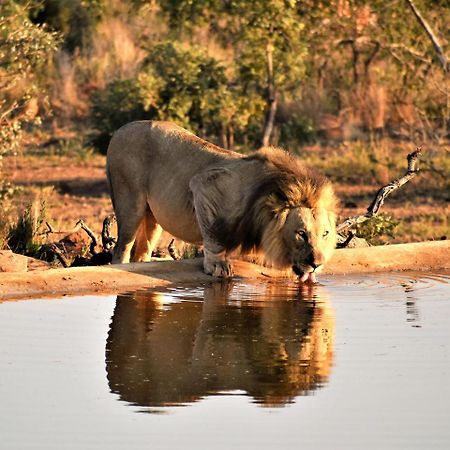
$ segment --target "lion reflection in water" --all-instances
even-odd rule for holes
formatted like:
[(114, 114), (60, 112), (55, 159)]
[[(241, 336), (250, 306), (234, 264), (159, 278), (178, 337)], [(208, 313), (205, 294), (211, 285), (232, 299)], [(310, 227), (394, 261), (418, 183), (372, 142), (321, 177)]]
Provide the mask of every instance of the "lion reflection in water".
[[(259, 404), (270, 406), (283, 405), (322, 386), (329, 378), (333, 357), (334, 317), (327, 302), (313, 300), (312, 295), (286, 286), (264, 284), (246, 285), (214, 283), (204, 288), (203, 302), (200, 295), (181, 301), (169, 293), (137, 293), (133, 296), (118, 296), (106, 347), (106, 366), (110, 389), (123, 400), (141, 406), (164, 406), (185, 404), (215, 393), (230, 391), (244, 391)], [(258, 301), (245, 299), (245, 289), (258, 290)]]

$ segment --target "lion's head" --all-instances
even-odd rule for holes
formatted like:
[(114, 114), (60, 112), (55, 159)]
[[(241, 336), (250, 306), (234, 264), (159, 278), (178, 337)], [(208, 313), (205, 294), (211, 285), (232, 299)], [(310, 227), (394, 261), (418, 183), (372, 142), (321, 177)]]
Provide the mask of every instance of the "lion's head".
[(304, 167), (299, 161), (285, 152), (275, 149), (266, 149), (261, 156), (267, 158), (269, 170), (266, 174), (265, 180), (255, 187), (254, 196), (250, 204), (250, 219), (254, 227), (253, 235), (258, 237), (255, 240), (256, 246), (274, 266), (281, 268), (291, 267), (303, 282), (309, 278), (315, 282), (315, 274), (321, 271), (325, 262), (329, 259), (336, 245), (336, 214), (337, 200), (330, 182), (325, 178)]

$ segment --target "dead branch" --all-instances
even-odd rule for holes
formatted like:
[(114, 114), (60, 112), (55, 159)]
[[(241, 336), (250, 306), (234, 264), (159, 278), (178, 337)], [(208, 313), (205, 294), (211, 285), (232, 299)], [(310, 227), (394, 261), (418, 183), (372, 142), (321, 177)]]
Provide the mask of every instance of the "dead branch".
[(77, 232), (81, 230), (81, 225), (80, 220), (72, 229), (66, 230), (55, 230), (50, 223), (46, 222), (47, 230), (45, 230), (42, 234), (46, 236), (50, 234), (58, 234), (69, 235)]
[(392, 182), (380, 189), (372, 203), (368, 209), (368, 213), (372, 216), (377, 215), (384, 202), (385, 198), (393, 192), (405, 184), (409, 181), (416, 176), (419, 171), (416, 167), (416, 164), (421, 154), (422, 147), (417, 147), (415, 151), (407, 155), (408, 169), (404, 176), (392, 181)]
[(56, 230), (46, 221), (47, 230), (43, 233), (46, 237), (50, 234), (62, 234), (66, 236), (77, 232), (81, 230), (85, 231), (91, 239), (90, 252), (93, 256), (97, 253), (96, 249), (97, 243), (97, 239), (95, 233), (86, 225), (81, 218), (76, 224), (74, 228), (67, 230)]
[(111, 229), (112, 225), (116, 222), (116, 218), (114, 214), (111, 214), (104, 219), (103, 224), (101, 238), (102, 236), (102, 242), (103, 250), (105, 251), (109, 251), (113, 248), (116, 243), (116, 239), (114, 239), (111, 235)]
[(450, 65), (439, 41), (437, 37), (428, 23), (422, 15), (412, 0), (406, 0), (406, 1), (419, 23), (422, 27), (428, 36), (437, 54), (440, 63), (445, 73), (449, 73), (450, 69)]
[(61, 263), (64, 268), (70, 267), (70, 262), (61, 250), (56, 244), (49, 244), (48, 249), (50, 251), (54, 254)]
[[(344, 237), (342, 242), (339, 241), (337, 244), (336, 248), (345, 248), (350, 244), (351, 240), (355, 237), (355, 233), (353, 231), (349, 231), (347, 235), (347, 236)], [(340, 235), (339, 238), (341, 237)]]
[(169, 244), (168, 247), (168, 251), (170, 256), (175, 260), (180, 260), (181, 258), (174, 244), (175, 239), (172, 239)]
[(376, 216), (384, 203), (386, 197), (416, 176), (419, 170), (416, 166), (418, 160), (421, 155), (422, 147), (417, 147), (415, 151), (407, 155), (408, 166), (407, 171), (403, 176), (392, 181), (388, 184), (380, 189), (378, 191), (374, 199), (368, 208), (366, 213), (362, 215), (350, 217), (337, 226), (338, 240), (338, 246), (342, 247), (347, 240), (347, 236), (345, 235), (345, 231)]
[(97, 239), (95, 233), (82, 221), (84, 220), (79, 220), (76, 224), (80, 223), (80, 227), (87, 233), (91, 240), (90, 249), (90, 251), (91, 255), (95, 255), (97, 253), (96, 249), (97, 243)]

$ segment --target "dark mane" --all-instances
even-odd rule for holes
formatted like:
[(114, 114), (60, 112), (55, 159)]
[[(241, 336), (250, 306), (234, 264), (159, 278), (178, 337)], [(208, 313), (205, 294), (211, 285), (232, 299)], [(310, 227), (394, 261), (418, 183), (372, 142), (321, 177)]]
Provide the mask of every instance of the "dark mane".
[(243, 251), (258, 249), (261, 243), (262, 235), (268, 223), (275, 217), (275, 213), (268, 204), (269, 197), (275, 199), (281, 209), (291, 208), (301, 206), (312, 208), (317, 207), (321, 196), (321, 190), (328, 182), (326, 178), (305, 167), (296, 159), (284, 150), (271, 148), (258, 151), (244, 158), (248, 161), (260, 161), (262, 169), (260, 176), (249, 188), (248, 192), (244, 193), (244, 205), (242, 217), (236, 218), (235, 223), (230, 223), (229, 218), (217, 218), (213, 226), (214, 233), (228, 251), (241, 247)]

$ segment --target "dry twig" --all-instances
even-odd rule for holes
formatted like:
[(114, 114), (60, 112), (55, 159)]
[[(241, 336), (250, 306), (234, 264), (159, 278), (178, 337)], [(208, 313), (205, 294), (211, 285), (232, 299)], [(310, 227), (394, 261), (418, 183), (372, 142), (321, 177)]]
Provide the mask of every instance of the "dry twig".
[(338, 240), (338, 246), (343, 247), (346, 242), (348, 245), (348, 239), (345, 232), (349, 229), (372, 218), (378, 214), (387, 196), (402, 186), (416, 176), (419, 170), (416, 166), (418, 160), (421, 155), (422, 147), (417, 147), (415, 151), (407, 155), (408, 166), (407, 171), (403, 176), (392, 181), (380, 189), (379, 190), (371, 204), (367, 209), (366, 213), (362, 215), (350, 217), (337, 226)]
[(102, 241), (103, 251), (109, 251), (113, 248), (116, 243), (116, 239), (114, 239), (111, 235), (111, 229), (112, 225), (116, 222), (116, 218), (114, 214), (111, 214), (104, 219), (103, 224), (101, 238), (102, 236)]
[(57, 245), (53, 243), (54, 244), (49, 244), (48, 249), (48, 251), (51, 251), (57, 258), (61, 263), (64, 268), (70, 267), (71, 263), (61, 250)]
[(422, 15), (412, 0), (406, 0), (406, 1), (416, 18), (419, 23), (426, 33), (431, 42), (436, 53), (439, 61), (445, 73), (449, 74), (450, 70), (450, 65), (448, 60), (443, 50), (442, 46), (437, 37), (434, 33), (431, 27)]
[(169, 244), (168, 247), (168, 251), (170, 256), (175, 260), (180, 260), (181, 258), (174, 244), (175, 239), (172, 239)]
[(66, 236), (77, 232), (83, 229), (87, 233), (91, 240), (90, 248), (90, 252), (93, 256), (97, 253), (96, 249), (97, 243), (97, 238), (94, 232), (86, 225), (82, 219), (81, 219), (76, 223), (75, 227), (69, 230), (56, 230), (46, 221), (47, 230), (43, 234), (47, 236), (50, 234), (62, 234)]

